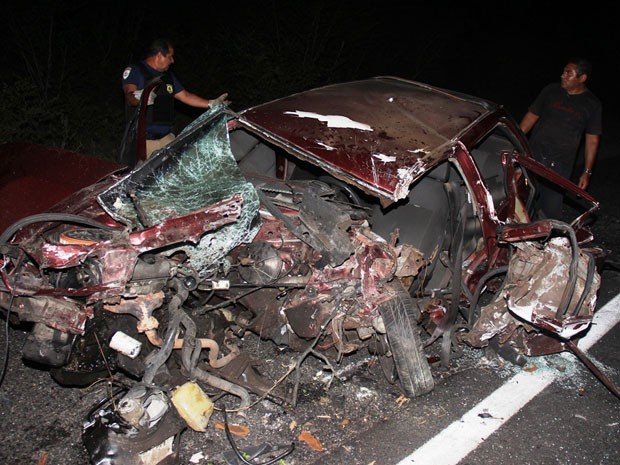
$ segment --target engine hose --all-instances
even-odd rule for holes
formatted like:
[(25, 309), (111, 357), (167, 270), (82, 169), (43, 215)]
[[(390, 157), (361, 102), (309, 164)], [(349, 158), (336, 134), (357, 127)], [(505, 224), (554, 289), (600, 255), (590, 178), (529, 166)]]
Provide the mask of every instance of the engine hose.
[(31, 224), (43, 222), (65, 222), (81, 224), (105, 230), (112, 231), (117, 229), (95, 220), (72, 214), (56, 213), (43, 213), (26, 217), (12, 224), (4, 231), (0, 237), (0, 245), (7, 244), (16, 232), (20, 229)]
[(143, 379), (144, 383), (151, 384), (159, 368), (164, 364), (171, 354), (174, 347), (174, 343), (178, 333), (183, 313), (181, 306), (185, 301), (189, 295), (189, 291), (180, 283), (178, 279), (171, 280), (171, 288), (175, 289), (177, 292), (171, 300), (168, 306), (169, 318), (168, 326), (163, 345), (155, 355), (148, 361)]
[(470, 306), (467, 317), (467, 323), (471, 328), (473, 321), (482, 291), (485, 284), (488, 280), (498, 275), (508, 272), (508, 265), (500, 267), (491, 270), (484, 274), (480, 279), (477, 285), (475, 293), (471, 299)]
[(577, 316), (587, 296), (590, 287), (594, 278), (596, 266), (594, 257), (590, 254), (586, 252), (586, 256), (588, 260), (587, 267), (587, 271), (586, 280), (584, 284), (584, 290), (582, 293), (573, 313), (574, 316)]
[(197, 365), (199, 361), (202, 350), (202, 346), (198, 340), (197, 342), (194, 349), (191, 353), (191, 356), (189, 360), (189, 367), (190, 365), (192, 371)]
[[(246, 458), (247, 454), (241, 452), (235, 442), (229, 427), (227, 417), (226, 408), (223, 409), (224, 423), (226, 436), (237, 458), (236, 464), (240, 462), (245, 465), (270, 465), (284, 463), (282, 459), (293, 452), (295, 448), (295, 444), (294, 442), (285, 450), (275, 457), (271, 458), (264, 462), (256, 462), (256, 457), (262, 455), (262, 451), (252, 457), (248, 457), (251, 461)], [(271, 452), (270, 447), (264, 452)]]
[(196, 336), (197, 332), (196, 328), (196, 324), (192, 318), (183, 311), (181, 309), (181, 323), (185, 328), (184, 342), (181, 351), (182, 362), (184, 367), (190, 375), (196, 366), (202, 349), (201, 345), (196, 343)]
[(229, 393), (240, 398), (241, 400), (238, 410), (244, 410), (250, 407), (251, 401), (249, 393), (245, 388), (213, 375), (198, 367), (196, 367), (192, 372), (192, 374), (196, 379), (216, 388)]

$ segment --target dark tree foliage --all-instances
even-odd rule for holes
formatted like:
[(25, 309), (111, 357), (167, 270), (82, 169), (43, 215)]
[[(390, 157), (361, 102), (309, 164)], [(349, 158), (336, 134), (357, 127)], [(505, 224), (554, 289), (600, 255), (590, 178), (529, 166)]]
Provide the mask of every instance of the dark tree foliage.
[[(5, 46), (0, 87), (3, 110), (0, 114), (0, 142), (24, 142), (48, 144), (112, 159), (116, 157), (124, 126), (124, 107), (120, 85), (122, 71), (126, 65), (142, 58), (148, 42), (157, 37), (167, 37), (175, 44), (176, 60), (173, 70), (188, 90), (208, 98), (229, 92), (233, 109), (241, 109), (258, 103), (312, 87), (368, 75), (376, 58), (376, 45), (381, 39), (377, 23), (363, 18), (378, 14), (370, 8), (357, 8), (354, 2), (311, 1), (307, 2), (276, 1), (230, 4), (211, 2), (198, 6), (194, 4), (181, 5), (159, 2), (97, 2), (34, 0), (27, 2), (12, 2), (6, 6), (2, 24), (3, 42)], [(201, 112), (180, 106), (179, 126), (183, 126)]]
[[(125, 123), (120, 74), (127, 65), (142, 58), (147, 45), (156, 37), (168, 37), (175, 45), (176, 62), (172, 69), (187, 89), (209, 99), (228, 91), (232, 109), (240, 110), (256, 104), (316, 86), (377, 75), (396, 75), (510, 104), (531, 101), (544, 84), (556, 80), (567, 56), (584, 54), (594, 61), (599, 76), (613, 76), (600, 70), (609, 62), (617, 63), (613, 55), (600, 55), (597, 39), (608, 45), (615, 37), (591, 33), (540, 39), (536, 32), (549, 30), (549, 20), (537, 1), (525, 1), (508, 11), (502, 3), (413, 2), (346, 0), (292, 0), (177, 2), (154, 0), (87, 2), (75, 0), (6, 0), (0, 16), (0, 42), (4, 47), (0, 59), (0, 142), (43, 143), (112, 159), (116, 158)], [(201, 112), (179, 105), (178, 131)], [(583, 29), (580, 16), (562, 18), (566, 30)], [(590, 86), (600, 93), (595, 79)], [(517, 106), (517, 118), (525, 106)]]

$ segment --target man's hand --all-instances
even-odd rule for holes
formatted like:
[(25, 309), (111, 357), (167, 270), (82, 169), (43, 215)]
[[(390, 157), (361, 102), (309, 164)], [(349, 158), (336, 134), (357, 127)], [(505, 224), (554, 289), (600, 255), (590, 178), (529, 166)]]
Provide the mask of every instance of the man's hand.
[(586, 190), (588, 189), (590, 178), (590, 173), (584, 171), (580, 177), (578, 183), (578, 185), (581, 189)]
[(209, 108), (213, 108), (223, 103), (223, 104), (228, 105), (232, 102), (228, 100), (227, 101), (228, 93), (224, 93), (217, 98), (209, 101)]

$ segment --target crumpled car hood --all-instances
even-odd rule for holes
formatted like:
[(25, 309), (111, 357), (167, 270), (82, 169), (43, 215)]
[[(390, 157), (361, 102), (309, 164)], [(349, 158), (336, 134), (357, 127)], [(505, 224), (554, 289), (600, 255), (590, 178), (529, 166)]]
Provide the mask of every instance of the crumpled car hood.
[(449, 156), (454, 141), (470, 126), (496, 108), (493, 104), (484, 100), (445, 91), (418, 83), (390, 77), (381, 77), (372, 79), (328, 86), (300, 93), (248, 109), (241, 113), (239, 123), (250, 129), (267, 135), (277, 144), (295, 155), (323, 168), (335, 176), (357, 185), (367, 192), (393, 202), (407, 196), (410, 184), (423, 174)]

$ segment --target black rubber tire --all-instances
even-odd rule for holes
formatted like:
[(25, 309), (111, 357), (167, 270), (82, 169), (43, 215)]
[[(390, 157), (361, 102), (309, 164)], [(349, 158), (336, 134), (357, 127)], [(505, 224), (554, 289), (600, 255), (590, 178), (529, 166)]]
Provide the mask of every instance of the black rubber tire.
[(394, 297), (379, 306), (379, 311), (383, 319), (391, 352), (398, 376), (398, 382), (407, 397), (417, 397), (432, 391), (434, 387), (434, 382), (428, 362), (422, 346), (416, 320), (414, 304), (408, 292), (397, 279), (387, 285), (391, 287)]

